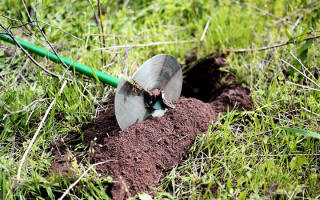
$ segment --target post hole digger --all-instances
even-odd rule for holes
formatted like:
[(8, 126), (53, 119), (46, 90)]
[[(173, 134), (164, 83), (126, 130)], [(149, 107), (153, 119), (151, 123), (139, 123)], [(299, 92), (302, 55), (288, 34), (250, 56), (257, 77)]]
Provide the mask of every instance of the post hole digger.
[(100, 81), (111, 86), (116, 87), (115, 102), (115, 113), (117, 121), (121, 129), (123, 130), (136, 123), (144, 120), (152, 116), (162, 116), (168, 108), (174, 108), (173, 102), (174, 102), (180, 97), (182, 86), (182, 71), (180, 65), (176, 59), (170, 55), (162, 54), (157, 55), (151, 58), (141, 65), (137, 71), (133, 75), (132, 80), (119, 79), (85, 65), (76, 62), (62, 56), (58, 56), (54, 53), (17, 38), (13, 37), (9, 34), (0, 32), (0, 39), (2, 40), (21, 47), (30, 52), (49, 59), (54, 62), (59, 64), (63, 64), (73, 70), (91, 77), (96, 77)]

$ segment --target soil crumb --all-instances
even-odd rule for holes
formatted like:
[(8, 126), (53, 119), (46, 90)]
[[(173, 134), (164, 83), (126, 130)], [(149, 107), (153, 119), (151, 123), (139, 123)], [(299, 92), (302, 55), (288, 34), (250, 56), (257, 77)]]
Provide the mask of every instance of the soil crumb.
[[(211, 102), (209, 104), (195, 98), (189, 97), (190, 98), (182, 97), (175, 103), (175, 109), (169, 109), (163, 117), (149, 119), (140, 123), (135, 124), (122, 132), (118, 126), (114, 114), (114, 110), (113, 103), (110, 103), (108, 109), (104, 112), (100, 113), (94, 124), (87, 125), (83, 130), (84, 141), (89, 147), (94, 149), (88, 159), (91, 163), (95, 163), (109, 160), (110, 162), (96, 166), (96, 171), (104, 176), (110, 176), (117, 182), (113, 184), (111, 190), (112, 198), (117, 200), (133, 196), (142, 192), (146, 192), (151, 191), (149, 186), (155, 187), (159, 182), (171, 169), (179, 164), (182, 160), (188, 156), (188, 152), (194, 141), (197, 134), (207, 131), (209, 124), (217, 119), (219, 113), (224, 113), (229, 109), (233, 109), (248, 110), (252, 109), (253, 105), (249, 90), (234, 83), (217, 87), (216, 82), (212, 84), (210, 91), (213, 95), (214, 90), (219, 92), (214, 93), (214, 97), (206, 99)], [(53, 161), (54, 171), (57, 173), (65, 171), (68, 166), (61, 164), (60, 167)], [(219, 64), (215, 63), (215, 70), (211, 71), (217, 74), (218, 66), (224, 66), (223, 62)], [(61, 153), (58, 160), (60, 164), (63, 157)], [(217, 62), (215, 59), (210, 61)], [(204, 71), (201, 73), (208, 73)]]

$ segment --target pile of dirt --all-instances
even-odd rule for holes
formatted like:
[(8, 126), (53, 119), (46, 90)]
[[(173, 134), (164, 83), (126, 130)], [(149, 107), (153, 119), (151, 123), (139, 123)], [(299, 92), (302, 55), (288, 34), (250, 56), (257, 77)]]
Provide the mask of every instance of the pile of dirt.
[[(175, 109), (168, 110), (164, 116), (160, 118), (154, 118), (135, 124), (122, 132), (118, 126), (114, 114), (114, 108), (113, 103), (110, 103), (108, 109), (98, 116), (94, 124), (87, 125), (83, 130), (84, 142), (93, 148), (88, 159), (93, 163), (109, 160), (110, 162), (97, 166), (95, 170), (103, 175), (110, 175), (116, 182), (111, 189), (112, 199), (123, 199), (145, 191), (149, 191), (148, 186), (156, 186), (159, 182), (171, 169), (179, 164), (183, 159), (187, 157), (189, 150), (198, 134), (206, 131), (211, 121), (217, 120), (218, 114), (226, 112), (228, 108), (232, 109), (236, 106), (237, 109), (252, 109), (253, 104), (248, 90), (234, 83), (231, 84), (216, 86), (217, 80), (213, 83), (208, 83), (209, 91), (207, 99), (211, 103), (205, 103), (197, 99), (181, 97), (175, 104)], [(211, 61), (216, 63), (207, 62), (211, 67), (209, 71), (213, 77), (220, 76), (218, 68), (225, 62), (217, 63), (217, 59), (224, 59), (220, 57), (213, 57)], [(65, 171), (69, 166), (62, 162), (63, 155), (57, 155), (60, 164), (60, 168), (55, 162), (51, 163), (56, 167), (53, 169), (56, 173)], [(205, 80), (201, 79), (187, 78), (185, 84), (193, 85), (190, 81), (194, 81)], [(195, 69), (199, 66), (204, 66), (203, 61), (194, 66), (191, 70)], [(202, 88), (207, 86), (199, 84), (195, 86)], [(208, 71), (199, 71), (208, 74)], [(210, 76), (205, 76), (211, 80)], [(196, 89), (193, 91), (202, 91)]]

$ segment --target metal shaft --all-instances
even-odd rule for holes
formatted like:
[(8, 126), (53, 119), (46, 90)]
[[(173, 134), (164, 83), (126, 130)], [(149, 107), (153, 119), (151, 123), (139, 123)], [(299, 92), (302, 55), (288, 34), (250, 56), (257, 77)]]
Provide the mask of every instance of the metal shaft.
[[(97, 77), (100, 81), (106, 84), (110, 85), (114, 87), (117, 87), (119, 80), (118, 78), (114, 77), (85, 65), (79, 63), (71, 60), (62, 56), (59, 56), (62, 61), (71, 69), (83, 74), (84, 74), (93, 78)], [(58, 57), (53, 53), (47, 50), (37, 46), (30, 43), (17, 38), (14, 39), (26, 50), (32, 53), (34, 53), (40, 56), (45, 57), (56, 63), (61, 64), (62, 64)], [(11, 38), (11, 36), (5, 33), (0, 33), (0, 39), (10, 43), (16, 45), (15, 41)]]

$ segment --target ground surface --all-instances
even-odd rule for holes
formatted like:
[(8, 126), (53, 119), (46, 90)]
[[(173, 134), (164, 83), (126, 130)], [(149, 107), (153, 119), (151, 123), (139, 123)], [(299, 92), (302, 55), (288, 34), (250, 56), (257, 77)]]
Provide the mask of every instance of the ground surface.
[[(217, 57), (205, 62), (206, 66), (202, 62), (192, 68), (200, 71), (205, 67), (215, 69), (204, 74), (209, 78), (201, 78), (203, 86), (207, 82), (206, 90), (210, 89), (212, 94), (207, 97), (215, 96), (208, 104), (194, 98), (189, 98), (181, 97), (175, 104), (175, 109), (170, 109), (162, 118), (152, 118), (141, 123), (136, 124), (123, 131), (121, 131), (117, 124), (114, 113), (114, 105), (110, 102), (107, 110), (99, 114), (94, 123), (88, 125), (83, 129), (84, 141), (89, 147), (94, 141), (94, 145), (88, 159), (93, 163), (108, 161), (107, 163), (97, 166), (96, 171), (103, 175), (110, 175), (115, 182), (111, 188), (112, 199), (122, 199), (133, 196), (142, 192), (151, 192), (148, 187), (156, 187), (161, 179), (166, 175), (184, 159), (187, 158), (189, 150), (198, 134), (207, 130), (210, 123), (216, 121), (219, 114), (223, 114), (235, 107), (241, 110), (251, 110), (254, 106), (248, 90), (234, 83), (217, 86), (220, 80), (211, 78), (218, 75), (219, 65), (214, 62), (225, 58)], [(67, 175), (70, 168), (68, 154), (64, 145), (60, 145), (55, 151), (56, 158), (51, 164), (53, 171), (57, 174), (61, 173)], [(186, 78), (184, 83), (192, 85), (193, 79)], [(195, 97), (203, 97), (195, 95)]]
[[(100, 0), (100, 9), (97, 1), (52, 0), (24, 1), (2, 0), (0, 4), (0, 23), (18, 37), (48, 49), (48, 40), (59, 54), (118, 77), (130, 77), (144, 61), (156, 54), (165, 53), (172, 55), (182, 64), (185, 79), (183, 93), (188, 99), (182, 98), (180, 102), (189, 101), (188, 106), (196, 102), (203, 105), (206, 112), (197, 113), (193, 109), (189, 116), (202, 117), (194, 131), (176, 130), (170, 119), (165, 118), (158, 120), (171, 130), (164, 133), (191, 134), (180, 140), (186, 143), (181, 154), (163, 153), (164, 158), (174, 158), (172, 163), (159, 159), (162, 177), (147, 188), (135, 184), (138, 179), (122, 176), (132, 185), (131, 189), (140, 193), (135, 198), (145, 199), (149, 196), (143, 192), (165, 199), (225, 198), (244, 199), (316, 199), (320, 194), (320, 150), (318, 138), (303, 136), (299, 133), (320, 132), (320, 111), (319, 48), (320, 1), (304, 0), (211, 1), (183, 0), (174, 2), (167, 0), (133, 1), (118, 1)], [(0, 199), (57, 199), (68, 190), (67, 199), (106, 199), (112, 195), (114, 180), (104, 173), (108, 171), (105, 166), (119, 165), (111, 161), (105, 165), (93, 165), (109, 156), (104, 143), (113, 144), (120, 152), (118, 159), (133, 148), (114, 123), (105, 124), (105, 119), (112, 120), (110, 101), (114, 93), (113, 88), (66, 69), (43, 58), (32, 55), (41, 66), (36, 66), (20, 49), (0, 41)], [(204, 115), (221, 96), (221, 92), (232, 89), (236, 85), (250, 92), (253, 107), (237, 110), (245, 102), (240, 102), (217, 117), (212, 117), (213, 123), (208, 123), (212, 115)], [(55, 175), (52, 171), (66, 160), (70, 161), (65, 175)], [(116, 140), (106, 140), (105, 135), (93, 136), (94, 128)], [(124, 170), (115, 169), (108, 172), (116, 178)], [(147, 154), (138, 158), (145, 162), (154, 159)], [(185, 115), (189, 113), (171, 110), (173, 115)], [(189, 99), (196, 96), (203, 102)], [(153, 148), (161, 148), (165, 146), (161, 143)], [(130, 159), (134, 159), (139, 153), (134, 153)], [(127, 148), (119, 149), (125, 142)], [(296, 128), (283, 130), (279, 127)], [(141, 139), (142, 144), (149, 142)]]

